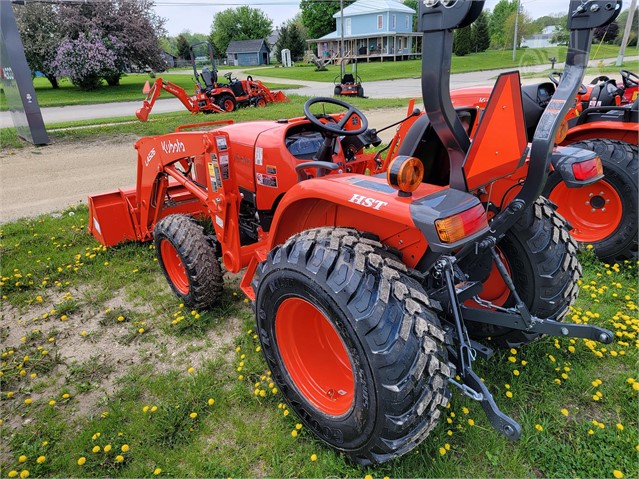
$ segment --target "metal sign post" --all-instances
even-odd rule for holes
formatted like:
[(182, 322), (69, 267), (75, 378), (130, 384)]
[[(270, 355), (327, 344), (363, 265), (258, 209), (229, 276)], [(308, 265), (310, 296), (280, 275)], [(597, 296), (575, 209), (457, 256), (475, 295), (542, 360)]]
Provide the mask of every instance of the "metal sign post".
[(19, 33), (12, 7), (11, 0), (0, 0), (0, 79), (11, 116), (19, 137), (36, 145), (47, 145), (50, 141), (44, 123), (33, 85), (31, 71), (27, 63), (22, 42)]

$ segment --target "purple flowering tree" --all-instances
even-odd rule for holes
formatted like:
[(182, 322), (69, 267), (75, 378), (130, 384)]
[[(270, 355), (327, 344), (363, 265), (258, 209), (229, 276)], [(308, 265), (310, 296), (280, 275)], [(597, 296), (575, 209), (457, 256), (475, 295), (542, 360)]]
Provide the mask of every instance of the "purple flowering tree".
[(94, 90), (100, 86), (101, 79), (106, 76), (118, 71), (117, 58), (116, 52), (108, 47), (105, 41), (95, 32), (80, 35), (74, 40), (66, 39), (60, 45), (52, 66), (58, 76), (68, 76), (72, 83), (83, 90)]

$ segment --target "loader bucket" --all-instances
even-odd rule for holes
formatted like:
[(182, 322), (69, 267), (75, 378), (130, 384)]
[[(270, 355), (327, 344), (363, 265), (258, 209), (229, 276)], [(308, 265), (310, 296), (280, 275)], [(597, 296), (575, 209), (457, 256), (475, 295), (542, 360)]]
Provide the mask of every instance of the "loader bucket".
[(274, 98), (274, 102), (288, 102), (290, 101), (286, 95), (281, 91), (277, 91), (273, 96)]
[(119, 243), (127, 241), (137, 240), (136, 229), (131, 212), (130, 204), (135, 201), (135, 189), (125, 190), (117, 190), (119, 191), (90, 196), (88, 199), (89, 207), (89, 217), (88, 228), (91, 233), (102, 245), (109, 246), (113, 246)]

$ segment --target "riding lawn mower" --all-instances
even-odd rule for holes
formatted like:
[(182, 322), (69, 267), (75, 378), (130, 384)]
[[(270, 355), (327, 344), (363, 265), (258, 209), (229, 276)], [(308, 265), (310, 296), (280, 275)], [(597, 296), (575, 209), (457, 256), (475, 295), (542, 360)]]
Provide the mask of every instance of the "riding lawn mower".
[[(309, 431), (359, 464), (382, 463), (413, 450), (437, 424), (454, 388), (480, 403), (492, 427), (513, 441), (521, 435), (521, 425), (500, 410), (487, 384), (473, 371), (473, 361), (493, 355), (493, 347), (523, 345), (545, 335), (584, 338), (606, 344), (614, 340), (611, 331), (594, 325), (563, 322), (576, 297), (581, 269), (567, 223), (541, 195), (552, 164), (570, 188), (581, 188), (601, 179), (601, 162), (595, 153), (571, 147), (555, 147), (554, 139), (573, 102), (586, 67), (594, 28), (607, 25), (620, 13), (621, 1), (571, 1), (567, 24), (573, 38), (563, 76), (529, 143), (526, 132), (518, 72), (500, 74), (481, 118), (476, 108), (454, 109), (448, 92), (454, 30), (470, 25), (482, 12), (484, 1), (420, 2), (418, 28), (423, 34), (422, 89), (429, 125), (414, 123), (395, 154), (385, 156), (364, 149), (381, 141), (360, 110), (336, 98), (313, 98), (304, 105), (304, 117), (234, 124), (231, 120), (202, 125), (205, 131), (178, 131), (137, 141), (138, 173), (136, 188), (89, 197), (89, 230), (102, 244), (111, 246), (124, 241), (153, 241), (162, 270), (176, 296), (195, 309), (214, 307), (223, 293), (223, 270), (236, 273), (246, 267), (240, 286), (254, 308), (262, 352), (282, 396)], [(342, 108), (340, 113), (325, 113), (328, 108)]]

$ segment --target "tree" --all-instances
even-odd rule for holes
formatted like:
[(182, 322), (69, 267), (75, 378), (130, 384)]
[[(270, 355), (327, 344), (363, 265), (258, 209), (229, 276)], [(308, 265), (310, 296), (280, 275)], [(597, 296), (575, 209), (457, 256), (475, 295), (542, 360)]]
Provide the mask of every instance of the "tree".
[(510, 42), (512, 46), (512, 35), (509, 40), (504, 31), (507, 18), (517, 10), (517, 0), (500, 0), (494, 8), (490, 17), (489, 29), (491, 38), (491, 45), (496, 48), (504, 48)]
[(551, 43), (562, 45), (567, 45), (569, 41), (570, 37), (570, 31), (566, 28), (566, 24), (563, 24), (558, 26), (558, 27), (553, 33), (551, 39)]
[(297, 60), (303, 57), (306, 46), (304, 35), (302, 28), (297, 20), (293, 19), (280, 27), (280, 35), (275, 45), (277, 52), (278, 61), (282, 62), (281, 55), (281, 51), (284, 49), (290, 49), (292, 60)]
[(454, 38), (453, 49), (454, 54), (458, 56), (463, 56), (472, 52), (473, 51), (472, 40), (472, 34), (471, 25), (463, 28), (456, 30)]
[(176, 39), (176, 43), (177, 55), (180, 58), (187, 60), (190, 58), (190, 54), (189, 49), (190, 45), (187, 39), (184, 34), (179, 34)]
[[(519, 14), (516, 43), (518, 48), (520, 46), (523, 38), (531, 33), (532, 29), (532, 21), (530, 16), (525, 12), (521, 11)], [(508, 16), (505, 22), (503, 30), (504, 38), (504, 46), (508, 46), (512, 48), (513, 40), (515, 33), (515, 25), (517, 16), (517, 12), (515, 11)]]
[[(403, 0), (403, 4), (412, 9), (418, 12), (418, 1), (416, 0)], [(413, 14), (412, 30), (415, 31), (417, 30), (417, 25), (418, 17), (417, 13), (414, 16)]]
[(241, 6), (235, 9), (230, 8), (216, 14), (213, 21), (210, 39), (214, 46), (217, 54), (221, 56), (225, 55), (229, 43), (233, 40), (265, 39), (269, 36), (272, 30), (272, 20), (259, 9), (246, 6)]
[[(299, 3), (302, 16), (302, 23), (306, 28), (310, 38), (316, 39), (321, 37), (336, 30), (336, 22), (332, 15), (340, 11), (340, 0), (334, 0), (318, 1), (316, 0), (303, 0)], [(356, 0), (344, 0), (343, 4), (345, 9)]]
[(62, 19), (57, 14), (56, 6), (52, 4), (34, 3), (29, 2), (23, 6), (14, 6), (14, 10), (18, 27), (25, 51), (26, 58), (30, 68), (33, 72), (38, 71), (42, 72), (50, 82), (54, 90), (59, 87), (52, 63), (55, 58), (57, 49), (64, 37)]
[(111, 75), (106, 79), (110, 85), (118, 84), (120, 76), (128, 66), (135, 65), (139, 67), (148, 66), (155, 70), (161, 70), (166, 66), (162, 56), (159, 39), (165, 32), (163, 27), (165, 20), (154, 13), (153, 7), (154, 0), (111, 0), (107, 2), (90, 2), (79, 5), (75, 4), (64, 4), (59, 6), (59, 13), (64, 19), (66, 36), (71, 39), (77, 39), (89, 29), (104, 38), (115, 37), (123, 47), (117, 52), (116, 66), (118, 74)]
[(614, 41), (618, 35), (619, 31), (619, 25), (617, 21), (613, 21), (613, 22), (604, 27), (600, 27), (595, 29), (593, 34), (593, 38), (598, 41), (608, 43), (614, 43)]
[(472, 26), (472, 47), (475, 52), (482, 52), (487, 50), (490, 46), (489, 20), (488, 15), (483, 11)]

